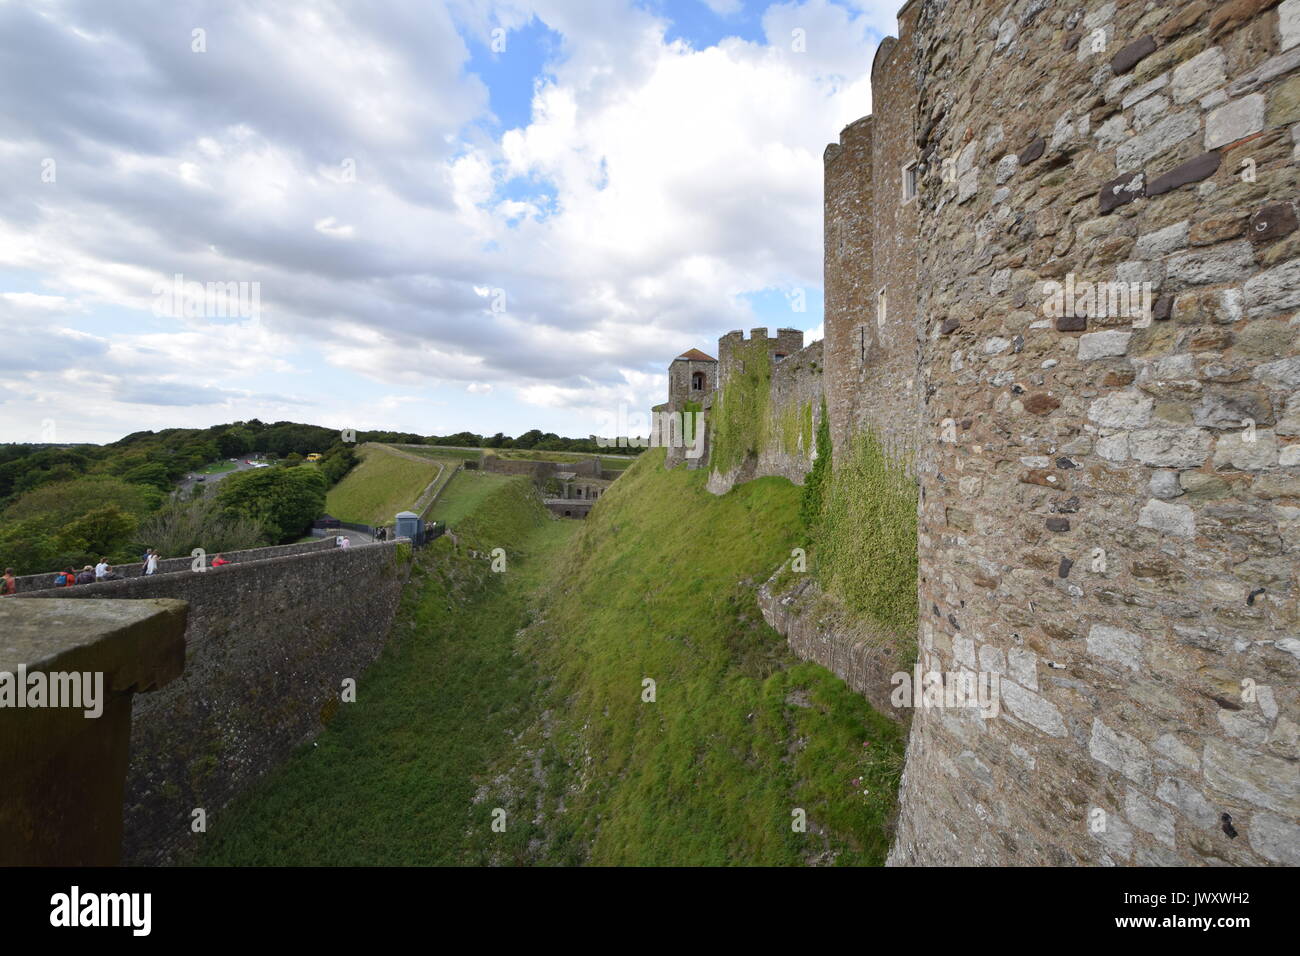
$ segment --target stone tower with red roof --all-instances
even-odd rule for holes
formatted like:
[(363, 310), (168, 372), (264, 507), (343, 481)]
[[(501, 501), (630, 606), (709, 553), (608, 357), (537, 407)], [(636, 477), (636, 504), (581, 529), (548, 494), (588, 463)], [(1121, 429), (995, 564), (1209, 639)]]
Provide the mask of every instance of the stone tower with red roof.
[(687, 402), (700, 403), (718, 387), (718, 360), (698, 349), (693, 348), (676, 357), (669, 367), (669, 406), (671, 410), (682, 410)]

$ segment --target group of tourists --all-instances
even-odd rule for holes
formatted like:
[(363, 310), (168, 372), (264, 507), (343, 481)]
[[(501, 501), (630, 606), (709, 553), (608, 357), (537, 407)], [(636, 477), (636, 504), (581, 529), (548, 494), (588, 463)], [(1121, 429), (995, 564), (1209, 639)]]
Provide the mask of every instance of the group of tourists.
[[(120, 579), (124, 576), (108, 563), (107, 558), (101, 558), (95, 566), (86, 565), (79, 571), (69, 566), (55, 574), (51, 587), (66, 587)], [(157, 550), (150, 548), (141, 555), (142, 575), (153, 575), (158, 573), (161, 556)], [(18, 589), (14, 568), (8, 567), (0, 579), (0, 596), (16, 595)], [(233, 563), (219, 552), (214, 557), (211, 567), (222, 567)]]
[(120, 579), (121, 575), (108, 562), (103, 556), (95, 566), (87, 565), (77, 572), (73, 567), (68, 567), (56, 574), (53, 583), (53, 587), (69, 587), (75, 585), (91, 584), (99, 581)]

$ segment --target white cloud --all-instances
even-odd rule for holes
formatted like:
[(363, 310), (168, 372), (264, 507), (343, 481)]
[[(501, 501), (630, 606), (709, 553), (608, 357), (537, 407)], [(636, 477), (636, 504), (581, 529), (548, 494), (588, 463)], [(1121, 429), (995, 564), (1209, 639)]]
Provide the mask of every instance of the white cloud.
[[(766, 288), (821, 285), (821, 151), (846, 123), (869, 111), (867, 78), (882, 7), (865, 4), (861, 15), (821, 0), (771, 6), (763, 16), (767, 45), (732, 38), (704, 49), (664, 39), (667, 22), (625, 0), (576, 6), (563, 0), (337, 3), (294, 8), (281, 19), (213, 2), (185, 12), (162, 2), (124, 8), (67, 0), (33, 18), (21, 4), (0, 7), (0, 89), (29, 58), (4, 57), (27, 47), (60, 67), (23, 85), (37, 95), (5, 96), (8, 129), (1, 136), (0, 268), (39, 276), (42, 292), (7, 293), (0, 304), (57, 319), (60, 331), (31, 353), (52, 378), (71, 374), (96, 349), (102, 383), (82, 382), (96, 435), (139, 414), (114, 399), (133, 376), (143, 383), (191, 381), (260, 416), (256, 395), (274, 395), (273, 377), (308, 374), (303, 355), (319, 356), (343, 390), (367, 381), (426, 389), (448, 384), (475, 394), (515, 394), (532, 408), (559, 410), (663, 400), (665, 362), (691, 345), (710, 349), (721, 331), (752, 325), (745, 294)], [(494, 138), (480, 126), (490, 107), (484, 83), (465, 69), (469, 51), (452, 26), (452, 12), (477, 36), (536, 17), (563, 36), (562, 55), (535, 88), (532, 122)], [(177, 273), (198, 282), (258, 282), (262, 321), (154, 320), (152, 288)], [(169, 33), (201, 12), (209, 24), (209, 54), (193, 55)], [(25, 370), (6, 371), (0, 362), (0, 395), (38, 402)], [(58, 183), (30, 186), (32, 155), (58, 157)], [(808, 52), (793, 53), (787, 39), (795, 27), (807, 31)], [(113, 317), (76, 333), (75, 326), (104, 309)], [(536, 194), (502, 194), (505, 182), (518, 179)], [(716, 12), (732, 13), (733, 0), (708, 0)], [(492, 311), (497, 290), (505, 291), (506, 312)]]

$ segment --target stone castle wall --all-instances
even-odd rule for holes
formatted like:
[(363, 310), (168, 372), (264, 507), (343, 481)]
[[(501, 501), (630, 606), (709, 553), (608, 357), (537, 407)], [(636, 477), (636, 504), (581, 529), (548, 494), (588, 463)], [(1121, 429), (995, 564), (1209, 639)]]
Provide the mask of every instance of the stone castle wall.
[(134, 700), (124, 808), (123, 863), (158, 864), (180, 859), (201, 838), (191, 831), (193, 809), (204, 808), (209, 828), (227, 803), (319, 732), (339, 706), (344, 678), (358, 680), (358, 697), (367, 691), (360, 677), (385, 644), (408, 571), (409, 542), (402, 540), (343, 549), (333, 548), (245, 562), (203, 572), (164, 574), (28, 593), (24, 598), (175, 598), (188, 602), (184, 674), (167, 686)]
[[(899, 38), (882, 41), (872, 68), (874, 114), (849, 125), (825, 152), (825, 363), (816, 385), (826, 400), (836, 461), (866, 431), (908, 456), (918, 480), (919, 652), (924, 671), (987, 675), (999, 681), (1000, 711), (992, 718), (964, 708), (914, 709), (892, 864), (1295, 865), (1300, 863), (1300, 250), (1296, 203), (1300, 149), (1300, 0), (1049, 3), (1045, 0), (910, 0), (899, 13)], [(827, 630), (804, 612), (812, 597), (765, 594), (764, 613), (803, 655), (825, 663), (879, 703), (888, 656), (849, 626)], [(770, 460), (762, 448), (745, 466), (709, 479), (716, 493), (764, 473), (801, 479), (802, 463)], [(744, 336), (732, 332), (719, 342), (721, 387), (734, 373)], [(768, 411), (778, 415), (813, 392), (779, 389), (777, 372)], [(916, 163), (916, 196), (904, 191), (905, 170)]]
[[(716, 389), (719, 370), (719, 363), (715, 361), (692, 360), (677, 358), (669, 365), (669, 405), (678, 411), (688, 402), (700, 402), (709, 394)], [(697, 372), (704, 376), (704, 389), (692, 388), (693, 377)]]
[[(825, 375), (823, 341), (819, 340), (790, 353), (772, 365), (769, 389), (767, 439), (750, 458), (725, 473), (711, 467), (707, 487), (713, 494), (723, 494), (739, 483), (763, 476), (782, 476), (797, 484), (802, 484), (814, 461), (816, 428), (821, 422)], [(769, 357), (792, 345), (794, 337), (787, 334), (783, 338), (769, 337)], [(734, 350), (720, 348), (735, 363)], [(804, 426), (805, 414), (811, 417), (811, 430)], [(766, 333), (759, 329), (752, 334)]]
[[(916, 140), (899, 149), (928, 157), (917, 204), (916, 283), (924, 403), (919, 447), (920, 657), (935, 668), (1000, 674), (1002, 714), (987, 721), (967, 710), (921, 709), (913, 717), (893, 864), (1300, 864), (1300, 339), (1300, 245), (1295, 208), (1300, 110), (1300, 2), (1066, 3), (915, 0), (893, 54), (912, 85)], [(1053, 314), (1043, 309), (1053, 282), (1151, 283), (1152, 315), (1105, 314), (1082, 297)], [(843, 359), (827, 321), (831, 369)]]
[(743, 345), (757, 340), (766, 340), (769, 361), (777, 362), (779, 357), (791, 356), (803, 349), (803, 331), (786, 328), (778, 329), (775, 336), (769, 336), (765, 327), (751, 329), (748, 339), (741, 330), (733, 330), (720, 337), (718, 344), (718, 388), (723, 387), (741, 360), (741, 352)]
[(501, 474), (527, 476), (540, 483), (558, 472), (571, 472), (586, 477), (599, 478), (602, 472), (600, 459), (596, 457), (572, 461), (554, 462), (550, 461), (503, 458), (495, 455), (483, 455), (481, 470)]

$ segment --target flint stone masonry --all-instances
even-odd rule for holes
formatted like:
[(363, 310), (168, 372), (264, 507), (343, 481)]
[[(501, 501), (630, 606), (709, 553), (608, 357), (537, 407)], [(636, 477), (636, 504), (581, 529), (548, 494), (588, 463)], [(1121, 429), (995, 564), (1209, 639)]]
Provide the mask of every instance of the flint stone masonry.
[(249, 561), (203, 572), (165, 574), (42, 591), (0, 601), (30, 604), (42, 599), (56, 606), (83, 602), (88, 608), (153, 603), (170, 608), (189, 606), (184, 633), (184, 674), (169, 685), (136, 700), (130, 726), (130, 758), (126, 776), (122, 848), (122, 862), (132, 865), (168, 863), (184, 859), (198, 839), (190, 830), (190, 811), (197, 806), (207, 809), (209, 826), (231, 799), (317, 734), (337, 708), (344, 678), (359, 679), (384, 646), (410, 566), (410, 541), (396, 541)]
[[(1292, 42), (1296, 6), (1274, 15), (1269, 0), (1211, 4), (968, 2), (911, 1), (899, 13), (899, 39), (882, 42), (872, 70), (874, 114), (849, 125), (825, 152), (825, 393), (835, 456), (867, 429), (912, 452), (918, 486), (918, 656), (940, 668), (999, 673), (1003, 708), (992, 720), (927, 708), (913, 712), (891, 865), (1293, 865), (1300, 853), (1300, 576), (1300, 243), (1293, 225), (1300, 138), (1300, 46)], [(824, 662), (877, 701), (852, 647), (853, 619), (813, 627), (808, 586), (789, 602), (762, 596), (768, 618), (804, 656)], [(1079, 282), (1151, 282), (1154, 322), (1126, 315), (1044, 314), (1041, 290), (1072, 275)], [(919, 196), (903, 204), (899, 170), (919, 160)], [(877, 295), (886, 289), (889, 321), (877, 325)], [(1255, 700), (1242, 699), (1244, 675), (1262, 688)], [(1092, 809), (1106, 814), (1102, 833), (1086, 826)], [(1103, 30), (1105, 50), (1094, 50), (1092, 30)]]
[[(849, 126), (826, 155), (826, 395), (836, 456), (863, 430), (887, 428), (917, 451), (920, 655), (947, 668), (1003, 667), (1003, 716), (979, 722), (927, 709), (913, 714), (892, 864), (1285, 865), (1300, 854), (1296, 734), (1300, 716), (1300, 589), (1296, 559), (1300, 505), (1300, 427), (1300, 244), (1293, 229), (1300, 119), (1300, 1), (1252, 3), (1042, 5), (914, 0), (900, 10), (898, 40), (883, 44), (872, 72), (874, 115)], [(1042, 317), (1039, 289), (1070, 274), (1078, 281), (1151, 281), (1155, 322), (1097, 316)], [(917, 196), (899, 219), (899, 169), (917, 157), (917, 129), (929, 151)], [(878, 334), (869, 329), (879, 287), (889, 286), (889, 309), (913, 320)], [(1254, 704), (1240, 700), (1240, 678), (1249, 674), (1271, 689)], [(961, 161), (974, 189), (941, 176), (946, 157)], [(1089, 808), (1108, 814), (1104, 834), (1087, 831)], [(1235, 840), (1217, 824), (1224, 812), (1235, 822)], [(889, 388), (869, 374), (899, 369)], [(1239, 415), (1254, 422), (1254, 442), (1246, 442)], [(1106, 37), (1102, 53), (1090, 42), (1096, 28)], [(1093, 571), (1094, 552), (1105, 552), (1104, 570)], [(865, 375), (860, 327), (868, 326)]]

